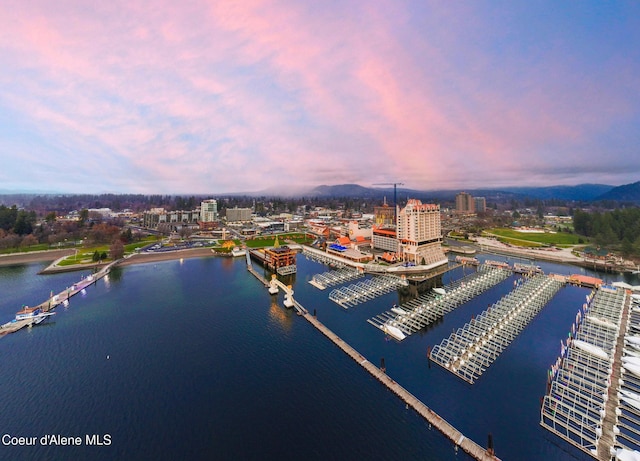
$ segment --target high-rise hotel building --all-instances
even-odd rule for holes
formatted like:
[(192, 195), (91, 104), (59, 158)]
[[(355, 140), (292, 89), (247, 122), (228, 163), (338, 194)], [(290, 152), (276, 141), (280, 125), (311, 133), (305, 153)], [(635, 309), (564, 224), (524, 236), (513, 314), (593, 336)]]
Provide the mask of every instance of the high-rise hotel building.
[(200, 214), (199, 225), (201, 230), (209, 230), (213, 228), (217, 225), (218, 218), (217, 201), (214, 199), (209, 199), (201, 202), (200, 210)]
[(475, 213), (475, 205), (473, 196), (465, 192), (461, 192), (456, 195), (455, 201), (456, 203), (456, 212), (461, 213)]
[(448, 262), (442, 250), (442, 231), (439, 205), (433, 204), (422, 204), (420, 200), (410, 199), (405, 207), (397, 212), (397, 235), (401, 257), (404, 261), (412, 262), (418, 265), (430, 265), (437, 266)]

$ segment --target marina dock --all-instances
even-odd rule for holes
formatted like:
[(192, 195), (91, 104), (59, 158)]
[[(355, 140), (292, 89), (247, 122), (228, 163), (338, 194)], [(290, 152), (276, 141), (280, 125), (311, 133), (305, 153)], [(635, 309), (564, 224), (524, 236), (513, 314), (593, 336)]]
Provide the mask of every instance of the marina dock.
[[(281, 288), (285, 289), (285, 303), (290, 303), (296, 310), (298, 314), (304, 318), (356, 362), (401, 399), (407, 406), (412, 408), (430, 424), (453, 442), (456, 451), (460, 448), (475, 459), (485, 461), (499, 461), (491, 449), (485, 449), (465, 436), (458, 430), (428, 407), (416, 397), (395, 381), (379, 368), (374, 365), (347, 343), (323, 324), (303, 306), (297, 301), (293, 299), (293, 291), (274, 278), (273, 283)], [(264, 278), (250, 269), (251, 261), (247, 255), (247, 268), (261, 281), (267, 286), (271, 286)]]
[(386, 333), (398, 330), (403, 334), (394, 334), (395, 339), (400, 340), (426, 327), (461, 305), (501, 282), (511, 275), (510, 270), (483, 265), (476, 272), (449, 284), (444, 290), (444, 294), (433, 291), (376, 316), (366, 321)]
[(610, 460), (617, 449), (636, 450), (640, 449), (640, 368), (635, 365), (640, 351), (634, 344), (640, 340), (640, 314), (630, 307), (629, 295), (622, 289), (602, 286), (587, 297), (587, 301), (578, 311), (566, 345), (562, 343), (559, 357), (548, 373), (547, 392), (542, 401), (540, 425), (584, 452), (601, 461)]
[(353, 284), (335, 289), (329, 294), (329, 299), (333, 301), (345, 309), (368, 301), (393, 291), (402, 286), (409, 285), (405, 278), (392, 275), (379, 275)]
[[(89, 275), (70, 287), (52, 296), (35, 307), (39, 309), (43, 312), (52, 312), (59, 304), (68, 304), (70, 298), (86, 289), (90, 285), (95, 283), (100, 279), (108, 275), (112, 266), (117, 262), (113, 262), (105, 266), (97, 272)], [(25, 327), (34, 325), (34, 319), (15, 320), (15, 319), (0, 326), (0, 337), (9, 333), (13, 333)]]
[(472, 385), (551, 299), (564, 284), (552, 277), (538, 275), (522, 283), (518, 282), (517, 288), (445, 339), (431, 350), (428, 358)]
[(319, 274), (315, 274), (309, 282), (310, 284), (319, 289), (323, 290), (329, 287), (341, 284), (353, 280), (364, 277), (364, 271), (347, 267), (343, 267), (338, 269)]

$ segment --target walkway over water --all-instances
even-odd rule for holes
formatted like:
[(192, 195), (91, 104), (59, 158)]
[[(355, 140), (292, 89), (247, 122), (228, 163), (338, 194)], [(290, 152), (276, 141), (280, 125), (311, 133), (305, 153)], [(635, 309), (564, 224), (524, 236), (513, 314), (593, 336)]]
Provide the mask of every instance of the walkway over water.
[[(97, 272), (82, 279), (79, 282), (52, 296), (38, 305), (37, 308), (44, 312), (52, 312), (58, 305), (63, 304), (67, 305), (71, 297), (82, 292), (90, 285), (95, 283), (100, 279), (108, 275), (113, 265), (117, 264), (118, 260), (105, 266)], [(0, 338), (6, 334), (15, 332), (25, 327), (30, 326), (34, 323), (34, 319), (26, 319), (24, 320), (14, 320), (6, 323), (0, 326)]]
[(468, 382), (472, 385), (551, 299), (563, 285), (559, 280), (543, 275), (538, 275), (522, 283), (519, 281), (516, 289), (444, 340), (431, 351), (428, 358)]
[(453, 442), (456, 448), (459, 447), (477, 460), (488, 461), (500, 461), (491, 450), (485, 449), (465, 436), (404, 388), (392, 379), (383, 371), (371, 363), (357, 351), (329, 329), (297, 301), (293, 299), (293, 291), (275, 278), (271, 282), (281, 288), (285, 288), (288, 295), (284, 300), (291, 302), (299, 315), (303, 317), (373, 376), (386, 386), (432, 425)]
[(561, 354), (549, 372), (547, 391), (541, 407), (541, 425), (561, 438), (599, 460), (610, 460), (615, 447), (639, 449), (640, 405), (640, 366), (637, 370), (631, 362), (623, 368), (622, 364), (640, 352), (631, 342), (627, 342), (629, 349), (625, 349), (625, 341), (633, 339), (633, 323), (640, 321), (638, 317), (632, 317), (630, 330), (627, 334), (627, 326), (629, 319), (629, 298), (623, 289), (601, 288), (587, 296), (587, 301), (577, 313), (575, 323), (572, 327), (572, 337), (561, 348)]
[[(453, 282), (446, 286), (444, 294), (432, 292), (423, 295), (398, 307), (394, 307), (390, 310), (367, 320), (370, 323), (383, 331), (387, 332), (390, 326), (399, 330), (407, 336), (426, 327), (461, 305), (501, 282), (511, 275), (510, 270), (483, 265), (474, 273)], [(401, 336), (395, 335), (396, 339), (400, 340), (405, 339)]]

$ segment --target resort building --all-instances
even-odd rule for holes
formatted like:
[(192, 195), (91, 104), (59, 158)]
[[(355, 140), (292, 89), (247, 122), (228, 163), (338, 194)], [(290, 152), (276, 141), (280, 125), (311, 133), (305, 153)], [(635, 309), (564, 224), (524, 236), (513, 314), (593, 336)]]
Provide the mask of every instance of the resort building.
[(372, 231), (372, 248), (387, 251), (385, 252), (397, 253), (399, 250), (399, 244), (396, 231), (394, 228), (384, 227), (374, 227)]
[(455, 199), (456, 203), (456, 212), (461, 213), (475, 213), (475, 205), (473, 196), (465, 192), (461, 192), (457, 194)]
[(447, 259), (441, 248), (442, 234), (439, 205), (433, 204), (422, 204), (420, 200), (410, 199), (405, 207), (398, 211), (397, 224), (397, 238), (399, 242), (399, 250), (402, 260), (419, 265), (439, 265), (447, 263)]

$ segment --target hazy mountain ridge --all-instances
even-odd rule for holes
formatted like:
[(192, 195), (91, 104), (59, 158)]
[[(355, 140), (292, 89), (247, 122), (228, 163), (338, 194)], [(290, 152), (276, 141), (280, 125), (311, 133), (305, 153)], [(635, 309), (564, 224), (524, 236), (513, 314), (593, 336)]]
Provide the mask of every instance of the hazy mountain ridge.
[(596, 200), (611, 200), (625, 202), (631, 202), (640, 203), (640, 181), (634, 183), (615, 187), (597, 197)]

